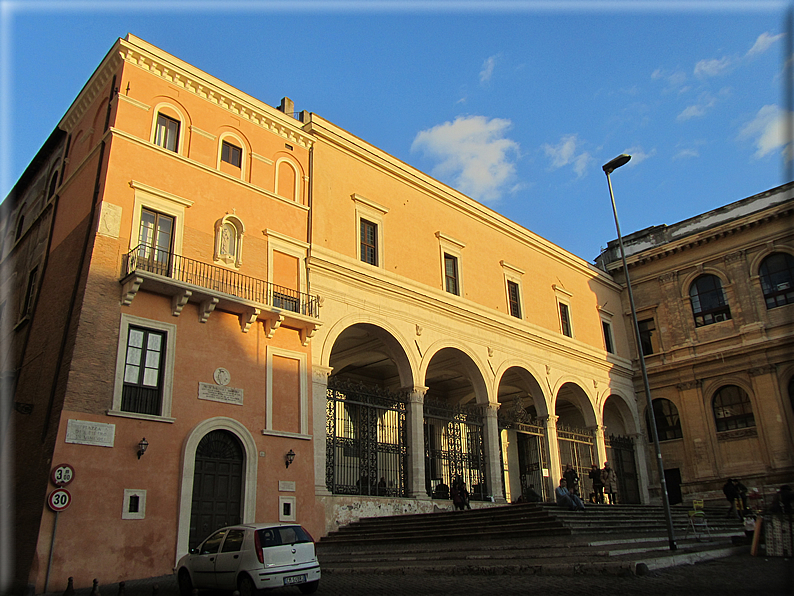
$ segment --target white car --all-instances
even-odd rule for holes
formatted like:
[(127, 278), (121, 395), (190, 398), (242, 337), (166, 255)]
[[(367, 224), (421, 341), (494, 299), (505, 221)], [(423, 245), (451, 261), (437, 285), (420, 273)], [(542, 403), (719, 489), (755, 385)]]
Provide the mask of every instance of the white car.
[(313, 539), (305, 529), (296, 524), (256, 523), (230, 526), (218, 530), (180, 559), (175, 569), (181, 596), (192, 596), (193, 589), (239, 590), (240, 596), (253, 596), (261, 589), (296, 585), (304, 595), (317, 591), (321, 574)]

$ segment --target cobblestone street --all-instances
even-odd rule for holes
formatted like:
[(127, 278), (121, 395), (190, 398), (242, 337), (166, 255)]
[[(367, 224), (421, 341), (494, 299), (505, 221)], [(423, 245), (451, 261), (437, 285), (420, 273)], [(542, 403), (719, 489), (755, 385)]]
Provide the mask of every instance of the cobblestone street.
[[(473, 596), (573, 592), (584, 594), (634, 594), (644, 596), (685, 596), (694, 595), (733, 596), (761, 594), (765, 596), (794, 596), (794, 563), (793, 559), (751, 557), (746, 554), (693, 565), (685, 565), (648, 573), (644, 576), (598, 576), (468, 575), (464, 576), (419, 574), (411, 575), (336, 574), (324, 575), (316, 596), (415, 595), (433, 595), (464, 594)], [(157, 596), (178, 596), (176, 581), (172, 576), (127, 582), (124, 596), (152, 596), (154, 584), (158, 585)], [(268, 596), (293, 596), (301, 594), (297, 588), (281, 588), (267, 592)], [(116, 584), (102, 585), (100, 576), (100, 591), (103, 596), (116, 596), (118, 588)], [(90, 589), (76, 591), (76, 596), (88, 596)], [(53, 591), (54, 596), (63, 591)]]

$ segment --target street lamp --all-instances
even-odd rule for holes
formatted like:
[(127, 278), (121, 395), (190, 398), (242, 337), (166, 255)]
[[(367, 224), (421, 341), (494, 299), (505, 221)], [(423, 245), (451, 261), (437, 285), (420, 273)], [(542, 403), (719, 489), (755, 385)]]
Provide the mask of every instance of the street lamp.
[(602, 166), (607, 178), (624, 272), (638, 351), (648, 410), (648, 415), (651, 433), (654, 445), (661, 484), (661, 490), (668, 533), (669, 547), (673, 551), (677, 549), (668, 495), (660, 446), (648, 379), (637, 316), (619, 223), (618, 216), (610, 176), (613, 171), (629, 162), (631, 155), (621, 154)]

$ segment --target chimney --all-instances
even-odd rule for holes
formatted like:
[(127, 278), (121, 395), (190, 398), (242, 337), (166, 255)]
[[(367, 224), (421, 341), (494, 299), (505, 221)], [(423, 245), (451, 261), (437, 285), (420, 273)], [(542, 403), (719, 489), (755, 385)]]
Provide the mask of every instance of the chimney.
[(294, 107), (294, 103), (289, 97), (283, 97), (281, 103), (277, 109), (281, 111), (290, 117), (294, 118), (294, 114), (295, 110)]

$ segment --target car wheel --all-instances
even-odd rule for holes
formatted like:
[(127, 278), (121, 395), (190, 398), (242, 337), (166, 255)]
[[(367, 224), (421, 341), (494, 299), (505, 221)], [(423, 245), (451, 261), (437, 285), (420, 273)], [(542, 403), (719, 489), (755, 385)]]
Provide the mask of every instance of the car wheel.
[(316, 592), (319, 586), (319, 580), (314, 581), (299, 585), (299, 588), (302, 594), (312, 594)]
[(178, 578), (178, 584), (180, 596), (192, 596), (192, 583), (189, 574), (187, 570), (183, 568), (179, 571)]
[(238, 588), (240, 596), (257, 596), (259, 592), (254, 583), (252, 579), (247, 574), (243, 574), (238, 581)]

